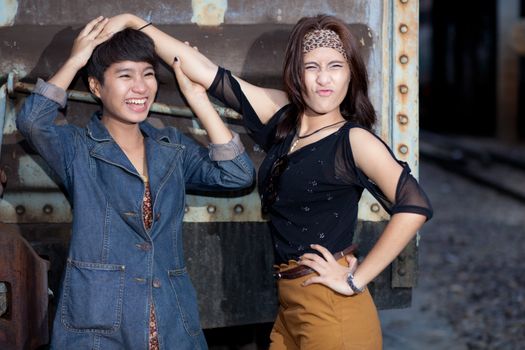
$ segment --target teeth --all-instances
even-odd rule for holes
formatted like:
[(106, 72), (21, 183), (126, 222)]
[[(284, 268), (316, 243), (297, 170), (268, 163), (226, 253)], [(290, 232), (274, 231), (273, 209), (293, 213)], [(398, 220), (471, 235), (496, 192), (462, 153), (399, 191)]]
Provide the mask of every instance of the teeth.
[(125, 101), (127, 102), (125, 103), (140, 105), (145, 104), (146, 100), (147, 99), (129, 99)]

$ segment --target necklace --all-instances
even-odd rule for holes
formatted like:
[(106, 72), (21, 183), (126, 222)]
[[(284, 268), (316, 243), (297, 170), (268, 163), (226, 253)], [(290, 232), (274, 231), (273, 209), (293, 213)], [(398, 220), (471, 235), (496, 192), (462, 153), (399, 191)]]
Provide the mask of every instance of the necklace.
[(298, 135), (297, 136), (298, 139), (303, 139), (311, 136), (323, 130), (331, 127), (346, 121), (347, 120), (343, 120), (336, 122), (320, 128), (308, 134), (302, 136)]
[(292, 153), (295, 148), (300, 140), (303, 139), (307, 138), (323, 130), (331, 127), (346, 121), (347, 120), (342, 120), (337, 122), (336, 122), (320, 128), (308, 134), (302, 136), (298, 135), (295, 136), (295, 141), (293, 142), (289, 152)]

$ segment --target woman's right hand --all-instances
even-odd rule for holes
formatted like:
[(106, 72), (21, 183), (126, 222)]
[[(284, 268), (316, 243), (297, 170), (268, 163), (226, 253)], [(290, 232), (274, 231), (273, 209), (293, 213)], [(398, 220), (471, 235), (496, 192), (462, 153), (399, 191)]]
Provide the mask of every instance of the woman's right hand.
[(102, 16), (99, 17), (89, 22), (81, 31), (74, 41), (70, 56), (63, 66), (48, 80), (48, 82), (62, 89), (66, 90), (79, 70), (83, 68), (87, 63), (92, 54), (94, 49), (100, 44), (107, 40), (112, 36), (111, 32), (101, 35), (102, 30), (103, 31), (108, 20)]
[(89, 22), (82, 30), (74, 41), (74, 42), (68, 62), (72, 64), (75, 69), (79, 70), (86, 65), (94, 49), (100, 44), (107, 40), (112, 36), (111, 32), (101, 35), (109, 19), (99, 16), (99, 17)]

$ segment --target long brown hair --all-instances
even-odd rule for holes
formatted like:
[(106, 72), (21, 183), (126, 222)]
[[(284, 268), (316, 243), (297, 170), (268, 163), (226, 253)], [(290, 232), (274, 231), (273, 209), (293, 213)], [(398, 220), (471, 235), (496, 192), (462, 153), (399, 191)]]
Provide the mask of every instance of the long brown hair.
[(323, 14), (312, 17), (304, 17), (299, 20), (292, 30), (285, 53), (283, 72), (284, 88), (291, 102), (292, 106), (278, 124), (276, 137), (277, 141), (281, 140), (295, 128), (306, 107), (302, 94), (304, 87), (303, 37), (310, 31), (321, 29), (330, 29), (339, 35), (347, 54), (351, 77), (347, 94), (339, 107), (344, 118), (368, 129), (372, 128), (376, 119), (375, 111), (368, 97), (368, 77), (365, 64), (358, 50), (357, 41), (343, 21), (333, 16)]

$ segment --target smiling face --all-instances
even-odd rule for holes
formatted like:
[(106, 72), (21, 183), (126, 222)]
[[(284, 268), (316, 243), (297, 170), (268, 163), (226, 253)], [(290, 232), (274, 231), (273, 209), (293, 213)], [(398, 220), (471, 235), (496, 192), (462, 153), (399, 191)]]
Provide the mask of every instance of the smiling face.
[(341, 53), (331, 48), (327, 48), (321, 47), (304, 54), (304, 88), (302, 92), (302, 96), (306, 106), (305, 113), (306, 116), (315, 116), (336, 113), (340, 113), (340, 106), (346, 95), (349, 87), (350, 77), (350, 70), (347, 61)]
[(107, 125), (108, 123), (127, 124), (134, 124), (139, 123), (145, 120), (148, 114), (150, 108), (154, 101), (158, 86), (156, 80), (154, 67), (149, 63), (145, 62), (124, 61), (111, 64), (104, 73), (104, 83), (102, 84), (96, 79), (92, 77), (88, 78), (91, 91), (101, 100), (103, 105), (102, 122)]

